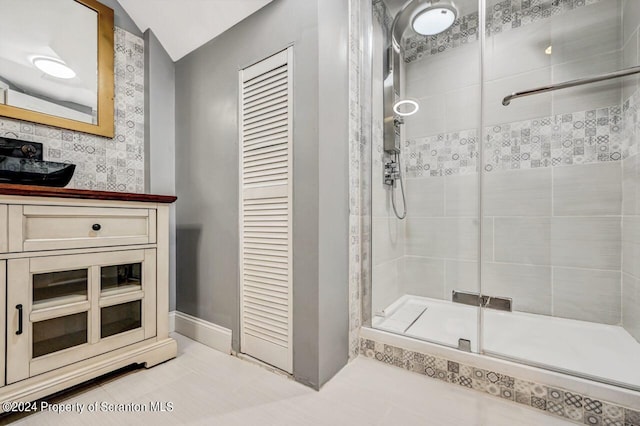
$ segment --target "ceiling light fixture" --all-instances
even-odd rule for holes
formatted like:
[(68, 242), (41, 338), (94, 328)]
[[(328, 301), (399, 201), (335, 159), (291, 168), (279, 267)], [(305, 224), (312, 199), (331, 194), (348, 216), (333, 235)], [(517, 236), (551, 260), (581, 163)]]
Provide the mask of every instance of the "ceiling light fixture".
[(76, 73), (62, 61), (52, 58), (38, 56), (40, 57), (34, 57), (32, 60), (33, 65), (43, 72), (54, 77), (62, 79), (70, 79), (75, 77)]
[(453, 5), (445, 3), (437, 3), (422, 9), (413, 19), (412, 24), (413, 30), (419, 34), (428, 36), (438, 34), (450, 28), (456, 19), (457, 11)]
[(396, 114), (400, 116), (409, 116), (413, 115), (417, 113), (419, 109), (419, 105), (416, 101), (412, 100), (402, 100), (394, 103), (393, 109)]
[(550, 55), (552, 54), (552, 45), (549, 45), (545, 50), (545, 54)]

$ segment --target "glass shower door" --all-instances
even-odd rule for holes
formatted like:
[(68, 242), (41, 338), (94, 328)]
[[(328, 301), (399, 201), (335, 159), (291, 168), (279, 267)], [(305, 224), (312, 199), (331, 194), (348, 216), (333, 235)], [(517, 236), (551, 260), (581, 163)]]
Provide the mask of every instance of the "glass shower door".
[(499, 2), (487, 1), (487, 29), (485, 34), (483, 115), (482, 208), (483, 223), (482, 292), (487, 298), (502, 297), (511, 298), (511, 311), (483, 308), (483, 353), (633, 388), (640, 388), (640, 346), (639, 225), (636, 124), (638, 95), (638, 77), (620, 78), (513, 99), (506, 107), (502, 99), (511, 93), (620, 70), (638, 64), (638, 26), (640, 22), (640, 2), (624, 0), (529, 2)]
[[(478, 1), (457, 2), (457, 18), (449, 30), (434, 36), (417, 35), (410, 27), (404, 30), (399, 63), (395, 70), (400, 76), (393, 103), (404, 100), (415, 101), (420, 108), (414, 115), (396, 115), (396, 128), (400, 142), (400, 178), (391, 185), (385, 184), (383, 176), (386, 164), (395, 161), (396, 154), (385, 150), (385, 123), (394, 118), (386, 116), (384, 87), (388, 72), (391, 25), (406, 0), (374, 1), (372, 204), (372, 325), (379, 329), (466, 350), (479, 351), (478, 321), (479, 271), (479, 192), (478, 167), (480, 132), (480, 60)], [(393, 209), (393, 197), (400, 211), (404, 190), (407, 212), (405, 219), (398, 218)]]

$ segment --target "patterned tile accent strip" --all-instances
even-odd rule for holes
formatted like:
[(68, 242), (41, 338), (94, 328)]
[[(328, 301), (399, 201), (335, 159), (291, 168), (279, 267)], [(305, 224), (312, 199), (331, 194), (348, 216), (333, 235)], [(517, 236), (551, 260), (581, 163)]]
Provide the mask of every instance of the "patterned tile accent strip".
[(486, 130), (487, 138), (485, 145), (486, 160), (485, 170), (529, 168), (616, 161), (622, 159), (622, 118), (620, 105), (616, 105), (599, 109), (558, 115), (551, 117), (495, 126)]
[(144, 189), (144, 40), (122, 29), (115, 27), (115, 139), (110, 139), (73, 131), (10, 119), (0, 118), (0, 136), (44, 143), (44, 160), (77, 164), (73, 179), (68, 186), (70, 188), (142, 193)]
[[(602, 0), (506, 0), (497, 2), (490, 2), (487, 7), (486, 27), (487, 36), (504, 32), (564, 13), (574, 9), (596, 3)], [(403, 43), (405, 62), (409, 63), (423, 58), (427, 56), (437, 54), (478, 40), (478, 11), (457, 18), (451, 28), (444, 32), (434, 36), (424, 36), (415, 34), (405, 39)]]
[(360, 180), (360, 130), (361, 126), (360, 105), (360, 70), (359, 63), (361, 55), (360, 40), (360, 19), (362, 15), (360, 11), (360, 0), (349, 0), (349, 14), (350, 18), (349, 35), (349, 157), (350, 161), (349, 172), (349, 257), (349, 359), (355, 358), (359, 352), (359, 331), (361, 324), (360, 293), (361, 267), (360, 254), (362, 242), (360, 212), (361, 205)]
[(404, 164), (406, 171), (406, 176), (410, 178), (419, 177), (439, 176), (476, 173), (478, 153), (477, 133), (474, 129), (457, 132), (449, 133), (407, 140), (402, 154), (404, 158)]
[[(485, 155), (484, 171), (523, 169), (613, 161), (621, 160), (625, 151), (623, 121), (620, 105), (615, 105), (598, 109), (498, 125), (486, 128)], [(477, 134), (475, 129), (412, 139), (405, 142), (404, 158), (407, 177), (418, 177), (439, 176), (476, 173), (478, 153)]]
[(366, 357), (453, 384), (472, 389), (534, 408), (581, 424), (596, 425), (640, 426), (640, 412), (611, 403), (598, 400), (568, 390), (555, 388), (509, 376), (496, 371), (486, 370), (442, 358), (389, 345), (363, 338), (360, 342), (360, 353)]
[(350, 229), (349, 290), (349, 356), (351, 360), (359, 354), (359, 332), (363, 316), (366, 312), (363, 302), (370, 282), (369, 254), (370, 250), (370, 222), (369, 218), (371, 207), (371, 119), (372, 115), (371, 88), (365, 83), (371, 80), (371, 67), (366, 63), (367, 57), (362, 39), (363, 29), (371, 25), (372, 13), (372, 4), (370, 0), (350, 0), (349, 75), (349, 161), (350, 210), (349, 223)]
[(638, 139), (637, 135), (640, 130), (638, 128), (640, 124), (640, 90), (636, 90), (623, 104), (622, 108), (623, 112), (623, 158), (627, 158), (632, 156), (638, 154)]

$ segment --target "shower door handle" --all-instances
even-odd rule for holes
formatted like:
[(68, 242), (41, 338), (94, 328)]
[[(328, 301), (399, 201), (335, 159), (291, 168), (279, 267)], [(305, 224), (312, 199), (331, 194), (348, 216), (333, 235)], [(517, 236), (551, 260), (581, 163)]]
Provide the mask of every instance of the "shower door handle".
[(504, 106), (508, 106), (513, 99), (544, 93), (567, 88), (589, 84), (640, 73), (640, 66), (636, 66), (629, 68), (596, 76), (595, 76), (572, 80), (560, 83), (543, 86), (523, 91), (513, 93), (503, 98), (502, 103)]

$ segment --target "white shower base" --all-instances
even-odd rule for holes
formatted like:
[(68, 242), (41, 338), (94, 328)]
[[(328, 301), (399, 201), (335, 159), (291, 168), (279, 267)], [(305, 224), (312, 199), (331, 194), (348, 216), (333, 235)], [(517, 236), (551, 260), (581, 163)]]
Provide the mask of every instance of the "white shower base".
[[(483, 349), (485, 353), (540, 366), (546, 366), (561, 371), (621, 385), (640, 388), (640, 369), (637, 364), (640, 359), (640, 344), (622, 327), (520, 312), (507, 312), (485, 309), (483, 315)], [(470, 340), (473, 353), (478, 351), (478, 308), (453, 302), (408, 295), (404, 295), (385, 309), (385, 316), (375, 316), (372, 324), (375, 328), (457, 348), (459, 338)]]

